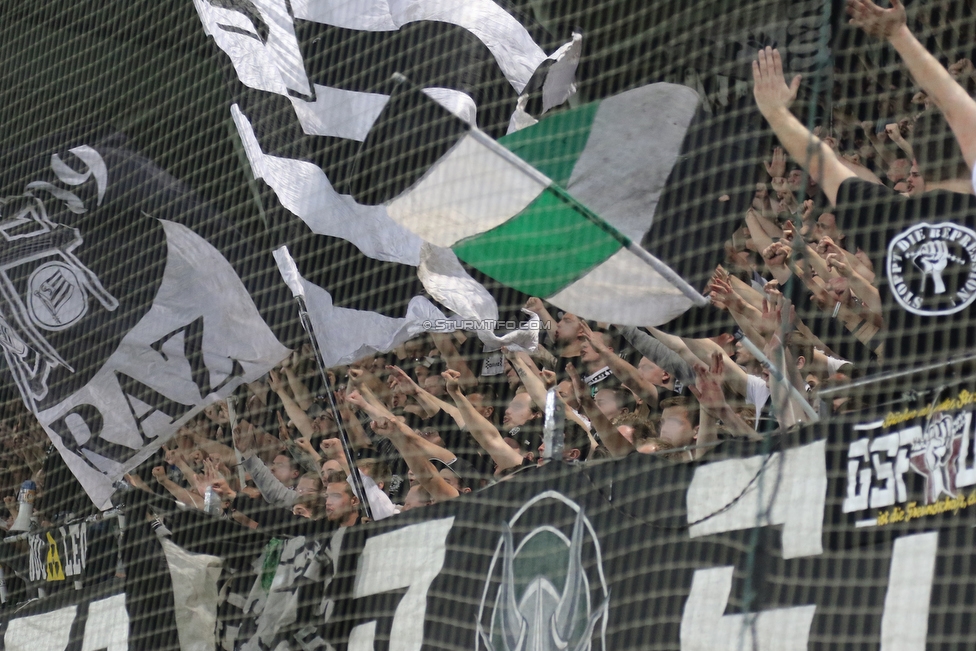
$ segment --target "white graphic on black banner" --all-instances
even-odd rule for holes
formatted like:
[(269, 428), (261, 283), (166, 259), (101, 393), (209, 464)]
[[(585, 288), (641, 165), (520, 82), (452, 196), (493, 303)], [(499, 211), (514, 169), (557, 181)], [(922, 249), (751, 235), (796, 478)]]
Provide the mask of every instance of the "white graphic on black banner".
[(86, 385), (53, 407), (36, 413), (51, 439), (97, 506), (108, 507), (114, 481), (149, 457), (176, 429), (217, 398), (226, 397), (242, 383), (261, 376), (287, 353), (265, 323), (233, 268), (214, 247), (184, 226), (159, 219), (166, 237), (167, 255), (164, 276), (150, 308)]
[[(887, 524), (917, 517), (913, 509), (919, 502), (925, 505), (935, 505), (942, 500), (968, 500), (961, 489), (976, 485), (976, 452), (973, 445), (973, 413), (966, 412), (938, 413), (923, 425), (913, 425), (893, 432), (853, 441), (848, 447), (848, 490), (842, 509), (844, 513), (854, 513), (871, 509), (882, 509), (908, 503), (909, 511), (898, 507), (891, 511), (863, 521), (862, 526)], [(924, 498), (913, 500), (906, 477), (910, 471), (925, 477)], [(881, 428), (881, 422), (855, 426), (856, 430), (869, 432)]]
[[(75, 324), (88, 312), (90, 295), (107, 310), (112, 311), (118, 308), (118, 300), (106, 291), (96, 275), (72, 253), (85, 241), (79, 230), (50, 220), (43, 202), (29, 194), (0, 200), (0, 344), (19, 388), (30, 406), (47, 395), (47, 377), (53, 366), (71, 367), (43, 333), (63, 331)], [(67, 200), (70, 209), (74, 202)]]
[[(557, 492), (547, 490), (526, 503), (505, 526), (493, 558), (479, 611), (476, 648), (491, 651), (590, 651), (595, 636), (599, 641), (598, 649), (605, 649), (606, 616), (609, 605), (609, 594), (603, 572), (599, 538), (580, 506)], [(571, 536), (548, 523), (558, 521), (551, 515), (555, 512), (575, 513)], [(526, 522), (532, 523), (543, 513), (550, 514), (540, 525), (526, 532)]]
[(887, 269), (890, 290), (896, 302), (911, 313), (926, 316), (933, 316), (953, 314), (967, 308), (976, 298), (976, 232), (953, 223), (946, 222), (933, 225), (923, 223), (915, 225), (900, 234), (889, 243)]

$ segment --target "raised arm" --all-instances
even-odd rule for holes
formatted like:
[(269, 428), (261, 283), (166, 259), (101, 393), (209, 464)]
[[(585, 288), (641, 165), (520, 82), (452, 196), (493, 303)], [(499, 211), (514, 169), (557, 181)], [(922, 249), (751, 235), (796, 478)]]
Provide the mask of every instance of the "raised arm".
[(269, 371), (269, 386), (279, 397), (289, 418), (303, 437), (310, 438), (313, 436), (313, 429), (311, 420), (305, 412), (286, 390), (286, 385), (275, 371)]
[(295, 400), (301, 409), (306, 410), (312, 405), (313, 399), (307, 387), (301, 379), (295, 374), (294, 369), (290, 366), (283, 367), (283, 370)]
[(848, 280), (850, 288), (857, 297), (861, 299), (875, 322), (879, 327), (883, 322), (883, 315), (881, 298), (877, 288), (853, 270), (846, 260), (836, 253), (829, 253), (826, 262), (828, 268), (836, 270), (840, 275)]
[(911, 75), (928, 96), (942, 112), (956, 137), (967, 164), (972, 168), (976, 159), (976, 103), (932, 54), (930, 54), (908, 29), (905, 10), (899, 0), (891, 0), (891, 8), (883, 9), (870, 0), (848, 0), (847, 10), (853, 24), (876, 38), (887, 40), (902, 57)]
[(464, 358), (458, 351), (450, 334), (434, 332), (431, 332), (431, 337), (435, 345), (440, 352), (441, 356), (448, 368), (457, 371), (460, 376), (460, 382), (463, 387), (468, 388), (474, 387), (477, 383), (477, 379)]
[(692, 366), (687, 363), (676, 353), (653, 337), (632, 326), (619, 326), (618, 329), (624, 337), (642, 356), (647, 358), (681, 383), (686, 384), (694, 381), (695, 374)]
[(773, 236), (778, 238), (782, 236), (782, 231), (772, 223), (769, 219), (764, 217), (756, 210), (750, 208), (746, 214), (745, 220), (749, 229), (749, 233), (756, 245), (757, 249), (761, 251), (773, 243)]
[(556, 320), (551, 315), (546, 308), (542, 300), (537, 297), (530, 297), (525, 305), (525, 309), (536, 314), (540, 320), (540, 325), (546, 334), (547, 339), (550, 343), (554, 343), (554, 337)]
[(657, 409), (658, 399), (658, 392), (655, 386), (641, 377), (636, 369), (606, 346), (601, 336), (595, 335), (589, 325), (585, 321), (581, 323), (582, 334), (590, 343), (591, 348), (600, 356), (602, 362), (608, 366), (613, 374), (620, 380), (623, 385), (637, 394), (639, 398), (653, 410)]
[[(711, 366), (700, 365), (696, 367), (697, 379), (696, 384), (688, 387), (698, 400), (702, 411), (721, 421), (733, 436), (745, 438), (749, 440), (761, 440), (762, 437), (736, 414), (726, 400), (722, 387), (725, 359), (720, 355), (716, 354), (711, 357)], [(697, 443), (700, 445), (712, 442), (704, 438), (700, 428)], [(696, 453), (696, 458), (701, 455)]]
[(789, 110), (799, 88), (800, 76), (795, 76), (790, 85), (786, 85), (780, 53), (776, 50), (769, 47), (759, 51), (757, 60), (753, 62), (754, 95), (759, 109), (788, 153), (815, 179), (832, 205), (836, 205), (837, 193), (842, 182), (857, 175), (845, 166), (833, 150), (810, 132)]
[(443, 411), (451, 416), (460, 427), (464, 427), (464, 422), (457, 408), (434, 396), (420, 386), (410, 378), (408, 374), (396, 365), (386, 367), (390, 375), (391, 380), (399, 386), (401, 391), (406, 395), (412, 395), (423, 408), (429, 417), (433, 416), (439, 411)]
[[(544, 411), (548, 392), (543, 378), (538, 374), (538, 370), (528, 353), (523, 352), (513, 353), (504, 348), (503, 349), (506, 358), (516, 371), (526, 391), (540, 410)], [(559, 397), (559, 401), (563, 405), (565, 416), (580, 425), (583, 429), (588, 431), (588, 426), (579, 415), (575, 412)]]
[[(584, 384), (577, 370), (572, 364), (568, 364), (566, 370), (573, 384), (574, 391), (577, 399), (606, 448), (610, 451), (611, 455), (617, 458), (622, 458), (634, 450), (633, 445), (627, 441), (599, 409), (592, 397), (588, 389)], [(591, 446), (596, 445), (591, 437)]]
[(715, 353), (721, 354), (725, 362), (723, 367), (724, 371), (723, 379), (735, 392), (742, 396), (746, 396), (748, 384), (747, 373), (740, 367), (723, 351), (719, 345), (708, 339), (686, 339), (664, 333), (651, 327), (651, 334), (667, 345), (679, 348), (683, 347), (689, 360), (693, 360), (696, 365), (705, 363)]
[(152, 469), (152, 475), (160, 485), (173, 495), (174, 498), (186, 505), (201, 510), (205, 507), (203, 498), (180, 486), (168, 478), (164, 467), (158, 466)]
[(428, 491), (435, 502), (443, 501), (457, 497), (460, 493), (444, 479), (439, 474), (432, 464), (420, 443), (423, 439), (408, 426), (397, 419), (393, 418), (374, 421), (372, 427), (377, 434), (387, 437), (396, 448), (421, 485)]
[(469, 431), (482, 448), (486, 450), (497, 465), (498, 470), (503, 470), (521, 465), (522, 461), (522, 456), (508, 445), (495, 427), (476, 410), (461, 390), (457, 372), (449, 370), (441, 374), (445, 378), (447, 393), (454, 400)]
[(716, 274), (709, 283), (710, 299), (715, 306), (728, 311), (744, 334), (753, 341), (764, 341), (758, 326), (758, 322), (761, 317), (761, 311), (749, 304), (734, 290), (728, 279)]

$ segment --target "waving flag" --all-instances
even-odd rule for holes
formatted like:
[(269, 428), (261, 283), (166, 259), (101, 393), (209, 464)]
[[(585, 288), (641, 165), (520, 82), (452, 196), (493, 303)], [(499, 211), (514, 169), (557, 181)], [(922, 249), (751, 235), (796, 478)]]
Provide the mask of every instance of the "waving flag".
[[(199, 233), (219, 230), (218, 217), (181, 184), (147, 160), (125, 149), (117, 137), (115, 141), (40, 143), (16, 156), (8, 156), (0, 186), (13, 192), (0, 200), (0, 344), (5, 364), (26, 405), (33, 411), (68, 465), (97, 505), (105, 507), (113, 490), (112, 482), (147, 458), (185, 422), (213, 400), (227, 396), (242, 383), (259, 378), (288, 352), (267, 324), (235, 268), (217, 246)], [(268, 282), (252, 274), (253, 283)]]
[[(392, 220), (385, 207), (362, 196), (363, 190), (385, 192), (412, 185), (436, 161), (439, 154), (407, 160), (393, 177), (379, 182), (370, 169), (363, 169), (360, 149), (380, 136), (439, 143), (436, 122), (390, 98), (396, 85), (390, 80), (394, 72), (404, 73), (422, 87), (424, 93), (470, 124), (477, 124), (498, 136), (564, 102), (575, 91), (574, 80), (582, 42), (578, 35), (560, 46), (524, 16), (490, 0), (422, 0), (411, 2), (368, 0), (340, 3), (307, 0), (288, 4), (281, 0), (262, 0), (241, 4), (194, 0), (203, 28), (222, 53), (235, 102), (229, 108), (246, 153), (254, 180), (272, 190), (271, 210), (284, 224), (297, 217), (312, 233), (344, 240), (355, 246), (354, 255), (385, 262), (386, 275), (418, 290), (400, 325), (413, 333), (435, 308), (423, 295), (416, 276), (424, 240)], [(443, 303), (465, 318), (488, 320), (498, 318), (497, 304), (484, 287), (465, 274), (466, 294), (476, 293), (476, 301), (458, 296)], [(309, 281), (325, 287), (312, 267), (301, 270)], [(490, 332), (478, 332), (488, 343), (499, 344)], [(309, 310), (317, 309), (311, 293)]]
[[(645, 325), (662, 323), (687, 310), (693, 303), (690, 289), (665, 267), (651, 268), (627, 242), (639, 241), (652, 225), (654, 210), (698, 103), (697, 95), (686, 87), (656, 83), (546, 118), (497, 142), (453, 119), (458, 132), (454, 144), (420, 181), (386, 203), (387, 212), (397, 223), (436, 246), (452, 248), (458, 258), (498, 281), (584, 317), (624, 324)], [(363, 155), (381, 170), (394, 144)], [(434, 294), (447, 305), (450, 298)]]

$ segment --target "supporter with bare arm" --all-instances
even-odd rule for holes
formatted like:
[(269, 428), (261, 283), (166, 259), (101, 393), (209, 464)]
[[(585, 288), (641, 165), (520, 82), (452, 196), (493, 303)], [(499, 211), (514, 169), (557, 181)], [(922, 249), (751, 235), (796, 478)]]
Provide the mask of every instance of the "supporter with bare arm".
[(774, 224), (772, 220), (763, 216), (760, 212), (751, 208), (746, 212), (745, 221), (749, 229), (749, 234), (759, 251), (773, 243), (774, 238), (782, 238), (782, 230)]
[(279, 375), (273, 370), (268, 373), (270, 387), (280, 398), (283, 406), (288, 417), (302, 436), (309, 439), (314, 435), (312, 422), (307, 414), (289, 393), (285, 381), (284, 383)]
[(540, 298), (536, 297), (530, 297), (525, 304), (525, 309), (534, 313), (540, 318), (540, 326), (545, 332), (550, 343), (554, 343), (554, 328), (556, 321), (549, 312)]
[[(758, 310), (761, 309), (762, 296), (761, 292), (748, 283), (735, 276), (725, 272), (725, 276), (734, 291), (749, 305)], [(720, 265), (720, 269), (725, 270)]]
[[(352, 392), (349, 396), (350, 401), (365, 411), (375, 420), (379, 419), (400, 420), (381, 403), (368, 387), (361, 387), (360, 392)], [(416, 445), (424, 451), (428, 458), (437, 459), (448, 464), (456, 460), (456, 455), (449, 450), (417, 435)]]
[(835, 253), (842, 257), (855, 273), (859, 274), (870, 283), (874, 281), (875, 277), (875, 272), (862, 262), (857, 256), (842, 248), (834, 242), (832, 238), (825, 236), (816, 244), (816, 250), (825, 261), (827, 253)]
[[(281, 367), (295, 400), (301, 409), (308, 410), (313, 402), (313, 397), (305, 384), (296, 374), (293, 367), (296, 362), (292, 361), (289, 365)], [(334, 381), (329, 383), (334, 385)]]
[(372, 445), (368, 436), (362, 424), (356, 416), (355, 411), (347, 400), (345, 390), (340, 391), (336, 391), (334, 396), (338, 412), (343, 424), (350, 443), (354, 449), (363, 449), (370, 448)]
[(713, 354), (720, 354), (724, 362), (722, 367), (723, 373), (723, 381), (737, 394), (745, 398), (747, 402), (756, 406), (758, 414), (770, 395), (761, 378), (750, 375), (730, 358), (718, 344), (709, 339), (686, 339), (665, 333), (655, 328), (649, 328), (651, 334), (680, 355), (693, 367), (703, 363), (711, 358)]
[(494, 425), (478, 412), (462, 391), (455, 371), (448, 370), (443, 373), (448, 394), (455, 402), (467, 427), (468, 431), (488, 454), (496, 464), (496, 473), (512, 468), (520, 466), (524, 460), (520, 453), (508, 445)]
[(781, 57), (779, 51), (768, 47), (759, 51), (757, 60), (753, 62), (754, 94), (757, 106), (790, 156), (803, 166), (820, 187), (832, 205), (836, 205), (838, 190), (842, 182), (853, 177), (857, 175), (841, 163), (839, 158), (831, 148), (811, 133), (789, 110), (795, 98), (800, 84), (800, 75), (795, 76), (789, 86), (785, 82)]
[[(400, 454), (423, 488), (428, 492), (435, 503), (457, 498), (462, 492), (450, 484), (436, 469), (421, 444), (424, 439), (396, 417), (374, 420), (371, 424), (372, 429), (379, 435), (389, 439)], [(464, 492), (471, 492), (468, 488)]]
[(922, 89), (941, 111), (956, 137), (966, 162), (972, 169), (976, 161), (976, 102), (939, 62), (917, 39), (908, 29), (905, 9), (899, 0), (892, 0), (889, 8), (883, 9), (870, 0), (848, 0), (847, 11), (851, 18), (850, 23), (876, 38), (888, 41), (902, 57), (910, 73)]
[(459, 427), (464, 427), (464, 422), (457, 408), (431, 394), (419, 385), (403, 370), (399, 366), (387, 366), (391, 382), (397, 384), (405, 395), (413, 396), (424, 410), (428, 418), (433, 416), (439, 411), (443, 411), (452, 417)]
[(636, 368), (624, 360), (605, 344), (601, 335), (595, 334), (587, 323), (583, 322), (581, 326), (582, 336), (590, 342), (590, 346), (599, 356), (602, 362), (610, 369), (613, 374), (624, 386), (632, 391), (652, 410), (656, 410), (658, 403), (658, 392), (655, 386), (641, 377)]
[(156, 481), (172, 495), (175, 499), (184, 504), (191, 507), (202, 510), (204, 507), (204, 501), (202, 497), (180, 486), (168, 478), (164, 466), (157, 466), (152, 469), (152, 474)]
[(203, 477), (191, 468), (182, 451), (175, 449), (169, 449), (163, 446), (164, 456), (166, 462), (178, 468), (183, 475), (188, 485), (201, 494), (203, 487)]
[(870, 282), (854, 270), (848, 262), (836, 253), (828, 253), (825, 261), (828, 269), (834, 270), (842, 277), (847, 279), (851, 289), (862, 302), (876, 324), (881, 325), (883, 319), (881, 298), (877, 288), (873, 286)]
[(436, 470), (429, 459), (435, 458), (447, 464), (454, 461), (456, 457), (453, 453), (424, 439), (387, 409), (365, 385), (358, 390), (349, 394), (348, 399), (372, 417), (371, 426), (374, 432), (390, 440), (423, 487), (430, 493), (436, 503), (459, 496), (459, 491), (448, 483)]
[(783, 342), (781, 327), (783, 323), (783, 310), (789, 310), (789, 323), (793, 321), (792, 307), (787, 300), (781, 296), (770, 299), (762, 316), (770, 333), (764, 352), (786, 382), (780, 382), (770, 378), (770, 396), (779, 425), (784, 429), (809, 420), (803, 408), (799, 403), (800, 398), (790, 391), (786, 381), (802, 394), (805, 388), (805, 383), (800, 375), (798, 360), (794, 358)]
[[(211, 457), (220, 460), (225, 466), (232, 467), (237, 464), (236, 456), (232, 448), (216, 440), (211, 439), (201, 435), (194, 435), (194, 439), (198, 447), (205, 451)], [(218, 439), (223, 437), (223, 428), (218, 428), (216, 436)]]
[[(538, 408), (544, 411), (548, 392), (544, 381), (530, 356), (524, 352), (515, 353), (504, 347), (502, 350), (506, 358), (516, 371), (524, 388)], [(585, 431), (589, 431), (589, 427), (577, 413), (565, 403), (563, 399), (559, 397), (565, 411), (565, 417), (579, 424)]]
[(732, 287), (727, 275), (723, 277), (717, 270), (709, 285), (709, 296), (712, 304), (720, 309), (728, 311), (744, 334), (753, 341), (761, 340), (756, 324), (761, 316), (761, 312), (743, 299)]
[[(570, 363), (566, 368), (567, 373), (572, 383), (577, 400), (591, 422), (592, 427), (599, 435), (603, 444), (614, 458), (622, 458), (634, 450), (633, 445), (628, 441), (602, 412), (596, 404), (588, 389), (583, 382), (575, 366)], [(591, 437), (591, 450), (596, 448), (596, 441)]]
[[(763, 440), (761, 436), (738, 415), (727, 402), (722, 386), (724, 375), (725, 358), (721, 355), (716, 353), (711, 356), (711, 364), (707, 366), (703, 364), (696, 365), (697, 380), (691, 391), (698, 400), (702, 410), (721, 422), (732, 435), (754, 441)], [(699, 445), (711, 442), (699, 429), (699, 435), (697, 441)]]
[(457, 349), (452, 334), (445, 333), (431, 332), (431, 338), (436, 348), (440, 351), (441, 357), (448, 368), (459, 373), (461, 386), (466, 389), (470, 389), (477, 385), (477, 379), (467, 362)]

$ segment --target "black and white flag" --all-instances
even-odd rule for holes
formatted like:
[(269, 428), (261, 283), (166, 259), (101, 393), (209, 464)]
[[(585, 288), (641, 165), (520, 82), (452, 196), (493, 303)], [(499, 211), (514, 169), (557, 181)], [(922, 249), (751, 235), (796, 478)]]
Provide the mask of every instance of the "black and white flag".
[(96, 505), (107, 507), (114, 480), (149, 457), (180, 426), (209, 403), (232, 393), (240, 384), (260, 377), (288, 353), (258, 310), (234, 267), (212, 243), (193, 230), (217, 218), (189, 190), (152, 163), (116, 144), (66, 140), (58, 144), (42, 144), (9, 159), (0, 188), (0, 343), (6, 368), (23, 398)]
[[(381, 202), (409, 188), (454, 142), (445, 132), (443, 117), (413, 103), (393, 100), (393, 73), (402, 73), (442, 107), (495, 137), (534, 122), (537, 116), (566, 101), (575, 91), (575, 72), (582, 46), (579, 34), (561, 45), (520, 13), (490, 0), (426, 0), (408, 3), (368, 0), (340, 4), (310, 0), (289, 3), (279, 0), (234, 3), (194, 0), (204, 29), (224, 55), (234, 101), (230, 109), (255, 179), (267, 185), (287, 218), (298, 217), (311, 232), (352, 242), (358, 256), (389, 263), (387, 273), (407, 284), (415, 281), (419, 267), (427, 288), (445, 273), (442, 258), (453, 258), (450, 274), (460, 267), (450, 250), (432, 250), (419, 237), (392, 220)], [(458, 291), (436, 294), (443, 305), (465, 319), (498, 320), (498, 306), (489, 291), (467, 276)], [(402, 315), (404, 328), (416, 332), (435, 307), (419, 295)], [(395, 175), (363, 165), (363, 147), (399, 159)], [(322, 342), (328, 362), (349, 361), (327, 341)], [(318, 301), (331, 310), (330, 296), (308, 294), (309, 309), (314, 312)], [(484, 341), (498, 345), (491, 333), (478, 332)], [(331, 322), (339, 326), (350, 314), (341, 314)], [(355, 328), (368, 336), (369, 328)]]

